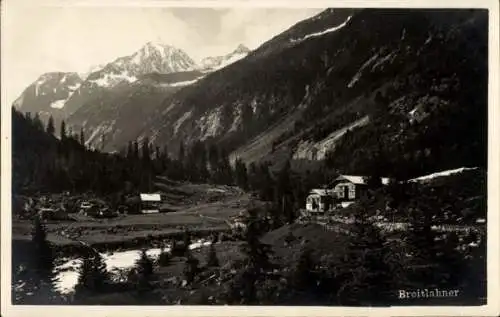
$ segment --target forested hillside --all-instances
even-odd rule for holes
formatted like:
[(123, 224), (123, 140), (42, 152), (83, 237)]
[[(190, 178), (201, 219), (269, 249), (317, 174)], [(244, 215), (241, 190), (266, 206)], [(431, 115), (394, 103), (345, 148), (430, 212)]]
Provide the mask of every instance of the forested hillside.
[[(166, 99), (162, 106), (163, 112), (140, 136), (149, 135), (154, 143), (169, 143), (174, 152), (180, 142), (192, 143), (196, 140), (212, 140), (231, 149), (233, 158), (239, 157), (247, 163), (258, 161), (284, 162), (288, 158), (311, 159), (313, 151), (332, 152), (328, 160), (330, 166), (346, 173), (365, 173), (372, 168), (372, 154), (377, 152), (389, 167), (381, 167), (380, 172), (400, 177), (416, 176), (433, 171), (467, 165), (486, 166), (487, 83), (487, 12), (479, 10), (457, 10), (452, 13), (440, 10), (403, 11), (386, 9), (342, 10), (327, 11), (301, 23), (273, 39), (242, 60), (208, 76)], [(369, 120), (333, 142), (324, 142), (337, 130), (365, 117)]]

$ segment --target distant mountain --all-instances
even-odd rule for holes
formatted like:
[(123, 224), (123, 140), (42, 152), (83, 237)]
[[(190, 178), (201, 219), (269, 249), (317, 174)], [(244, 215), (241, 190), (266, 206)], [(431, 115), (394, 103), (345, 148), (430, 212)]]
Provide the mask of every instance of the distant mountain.
[(22, 112), (40, 113), (42, 119), (47, 119), (51, 115), (61, 119), (66, 115), (63, 109), (65, 103), (79, 88), (84, 80), (76, 73), (52, 72), (41, 75), (37, 80), (24, 90), (20, 97), (12, 105)]
[(228, 54), (222, 56), (208, 57), (204, 58), (201, 62), (201, 69), (204, 71), (214, 71), (220, 69), (229, 65), (245, 57), (250, 53), (250, 49), (245, 46), (240, 44), (234, 51)]
[(75, 111), (67, 120), (67, 125), (73, 127), (74, 132), (83, 128), (86, 135), (86, 144), (97, 149), (107, 151), (114, 151), (119, 149), (131, 140), (135, 140), (141, 130), (147, 128), (151, 118), (161, 115), (161, 111), (158, 107), (166, 97), (202, 78), (204, 74), (198, 71), (188, 71), (165, 74), (157, 73), (150, 73), (138, 76), (134, 82), (125, 81), (109, 89), (104, 90), (100, 93), (96, 94)]
[(156, 42), (148, 42), (142, 48), (130, 55), (118, 58), (110, 63), (93, 67), (90, 73), (80, 76), (76, 73), (50, 73), (42, 75), (38, 80), (25, 90), (13, 105), (22, 112), (40, 112), (45, 120), (51, 115), (59, 119), (67, 118), (85, 104), (91, 103), (93, 99), (99, 99), (101, 94), (106, 94), (117, 86), (137, 81), (138, 77), (150, 73), (169, 73), (190, 71), (199, 67), (185, 52), (172, 46)]

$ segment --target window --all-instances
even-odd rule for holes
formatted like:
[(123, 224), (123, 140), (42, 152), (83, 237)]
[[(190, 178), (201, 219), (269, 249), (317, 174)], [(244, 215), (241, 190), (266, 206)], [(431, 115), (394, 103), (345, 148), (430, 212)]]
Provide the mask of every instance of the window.
[(356, 193), (355, 186), (350, 186), (349, 189), (349, 198), (354, 199), (356, 197)]
[(344, 198), (344, 186), (338, 186), (337, 189), (337, 193), (338, 197), (343, 198)]

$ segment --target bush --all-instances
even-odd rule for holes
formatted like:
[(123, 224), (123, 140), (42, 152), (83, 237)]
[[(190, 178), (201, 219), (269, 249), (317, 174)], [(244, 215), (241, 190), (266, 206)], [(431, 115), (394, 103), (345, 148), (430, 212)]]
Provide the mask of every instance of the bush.
[(159, 266), (165, 267), (170, 265), (171, 263), (171, 257), (172, 257), (171, 253), (168, 252), (163, 249), (162, 249), (159, 255), (157, 262)]

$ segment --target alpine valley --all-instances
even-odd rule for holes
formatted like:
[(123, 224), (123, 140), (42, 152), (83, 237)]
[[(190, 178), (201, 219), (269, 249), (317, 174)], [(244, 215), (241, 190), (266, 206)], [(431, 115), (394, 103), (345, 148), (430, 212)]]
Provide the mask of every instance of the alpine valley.
[[(301, 21), (251, 50), (233, 39), (226, 55), (207, 57), (198, 62), (168, 43), (149, 42), (132, 54), (93, 68), (86, 74), (52, 72), (41, 76), (15, 101), (12, 113), (12, 302), (16, 304), (125, 305), (277, 305), (373, 307), (475, 305), (483, 309), (488, 302), (487, 283), (494, 279), (487, 273), (488, 176), (488, 10), (455, 9), (341, 9), (335, 7)], [(448, 295), (417, 299), (413, 290), (438, 290)], [(189, 8), (189, 19), (204, 11)]]

